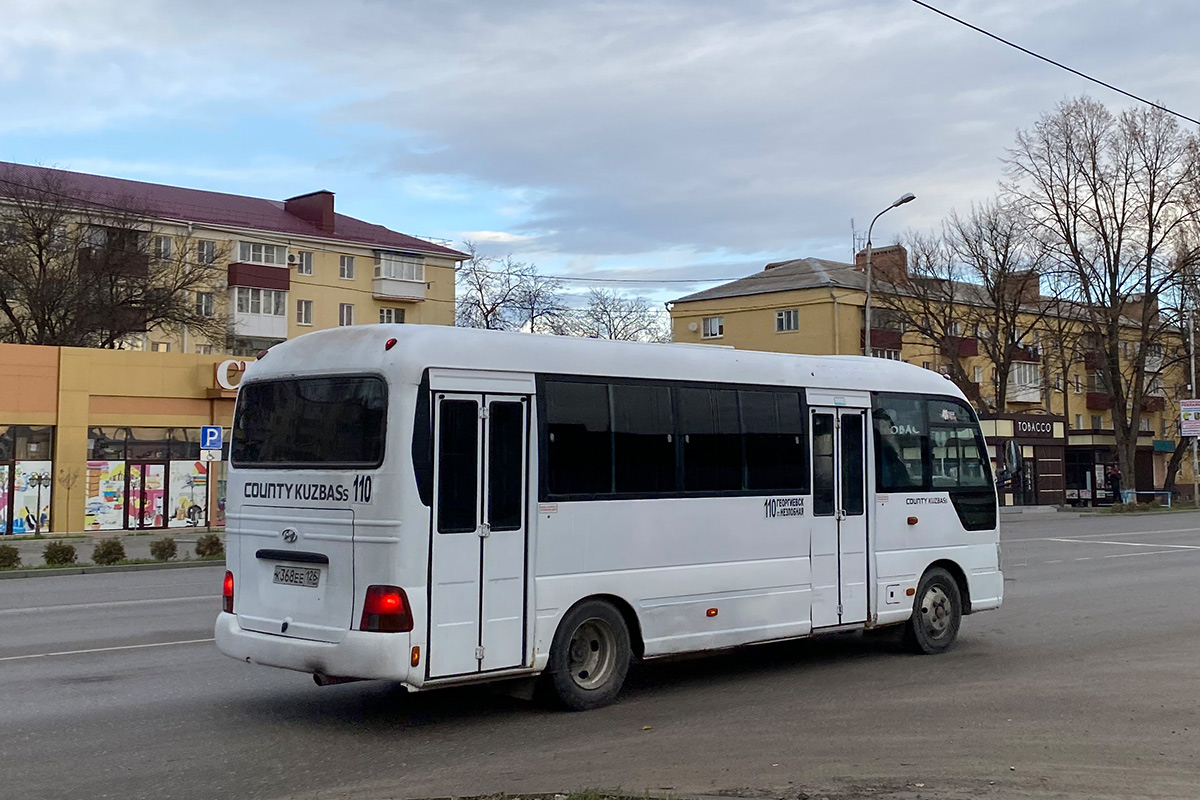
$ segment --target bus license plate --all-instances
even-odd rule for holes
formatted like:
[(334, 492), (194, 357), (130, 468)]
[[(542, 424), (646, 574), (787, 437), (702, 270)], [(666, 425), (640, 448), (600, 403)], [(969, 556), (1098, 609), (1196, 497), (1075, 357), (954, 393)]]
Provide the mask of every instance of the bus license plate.
[(274, 569), (274, 583), (279, 584), (309, 587), (317, 587), (319, 583), (320, 570), (316, 568), (301, 568), (278, 565)]

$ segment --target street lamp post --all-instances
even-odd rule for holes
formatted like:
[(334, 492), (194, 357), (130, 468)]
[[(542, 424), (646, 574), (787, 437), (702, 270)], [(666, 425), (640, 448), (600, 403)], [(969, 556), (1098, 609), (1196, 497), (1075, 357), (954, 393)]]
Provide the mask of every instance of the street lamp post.
[(37, 497), (35, 513), (35, 534), (41, 534), (41, 513), (42, 505), (41, 500), (43, 487), (49, 488), (52, 481), (51, 475), (44, 473), (39, 473), (31, 476), (30, 481), (37, 489)]
[(913, 193), (905, 193), (889, 206), (877, 214), (872, 220), (869, 226), (867, 235), (865, 273), (866, 285), (864, 308), (864, 353), (867, 357), (872, 355), (871, 333), (871, 305), (872, 283), (872, 234), (873, 226), (880, 216), (892, 209), (916, 199)]

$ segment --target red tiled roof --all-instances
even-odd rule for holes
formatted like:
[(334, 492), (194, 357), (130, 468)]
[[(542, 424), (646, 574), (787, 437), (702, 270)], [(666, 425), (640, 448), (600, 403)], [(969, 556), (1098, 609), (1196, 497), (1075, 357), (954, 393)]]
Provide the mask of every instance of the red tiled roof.
[(229, 194), (4, 162), (0, 162), (0, 195), (7, 193), (5, 183), (18, 184), (38, 189), (52, 185), (77, 200), (102, 205), (118, 205), (163, 218), (203, 224), (234, 226), (283, 234), (301, 235), (359, 243), (393, 249), (441, 255), (456, 259), (466, 258), (465, 253), (341, 214), (335, 214), (334, 233), (326, 233), (316, 225), (287, 212), (282, 201)]

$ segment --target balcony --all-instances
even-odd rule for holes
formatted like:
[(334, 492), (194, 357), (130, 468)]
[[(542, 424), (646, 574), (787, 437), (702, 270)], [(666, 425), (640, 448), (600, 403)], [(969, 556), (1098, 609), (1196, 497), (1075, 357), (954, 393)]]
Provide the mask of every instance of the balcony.
[(1104, 353), (1097, 351), (1089, 351), (1084, 354), (1084, 364), (1087, 369), (1092, 370), (1100, 370), (1104, 369), (1106, 360)]
[(1037, 363), (1041, 361), (1041, 355), (1040, 348), (1033, 346), (1012, 345), (1010, 351), (1012, 362)]
[(100, 247), (82, 248), (78, 253), (79, 272), (126, 278), (148, 278), (150, 255), (140, 252), (128, 252)]
[[(902, 345), (903, 337), (903, 332), (896, 330), (888, 330), (876, 328), (871, 328), (872, 349), (900, 350)], [(860, 347), (865, 347), (865, 334), (860, 332)]]
[(1088, 391), (1086, 398), (1086, 407), (1090, 410), (1094, 410), (1101, 411), (1110, 409), (1112, 404), (1111, 398), (1109, 394), (1102, 392)]
[(1141, 405), (1141, 409), (1146, 412), (1160, 412), (1164, 411), (1166, 406), (1165, 397), (1161, 396), (1150, 396), (1143, 398)]
[(270, 314), (235, 312), (231, 317), (231, 322), (234, 335), (248, 338), (285, 340), (288, 334), (288, 316)]
[(943, 354), (953, 357), (973, 357), (978, 355), (978, 339), (973, 337), (946, 337), (942, 345), (942, 350)]
[(373, 295), (375, 299), (388, 300), (423, 301), (426, 297), (427, 284), (423, 281), (418, 281), (384, 277), (373, 278)]

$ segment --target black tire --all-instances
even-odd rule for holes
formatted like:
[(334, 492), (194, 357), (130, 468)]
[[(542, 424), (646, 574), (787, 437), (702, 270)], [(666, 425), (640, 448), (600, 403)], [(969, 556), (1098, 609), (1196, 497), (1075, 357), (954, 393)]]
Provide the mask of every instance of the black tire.
[(622, 615), (609, 603), (599, 600), (587, 600), (572, 608), (560, 622), (551, 647), (549, 660), (543, 679), (546, 694), (559, 705), (573, 711), (588, 710), (612, 703), (623, 686), (631, 660), (631, 647), (629, 631)]
[(955, 641), (962, 621), (962, 602), (959, 587), (952, 575), (944, 569), (935, 567), (928, 570), (922, 577), (917, 588), (912, 616), (905, 627), (904, 640), (905, 647), (918, 654), (939, 654), (949, 649)]

